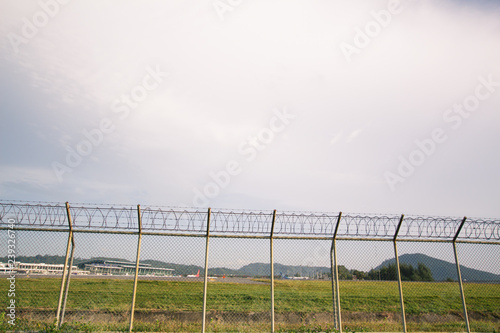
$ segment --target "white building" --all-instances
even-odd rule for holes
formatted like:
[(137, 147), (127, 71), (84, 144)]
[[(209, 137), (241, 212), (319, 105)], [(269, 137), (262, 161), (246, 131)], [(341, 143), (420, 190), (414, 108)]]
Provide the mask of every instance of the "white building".
[[(136, 263), (132, 262), (126, 262), (107, 260), (100, 259), (96, 259), (85, 263), (79, 263), (80, 267), (84, 267), (85, 271), (87, 271), (91, 274), (100, 275), (135, 275)], [(138, 275), (163, 276), (172, 276), (174, 269), (153, 267), (148, 264), (143, 264), (139, 263)]]
[(11, 272), (11, 270), (8, 265), (7, 263), (0, 263), (0, 274), (7, 274)]
[[(31, 275), (29, 274), (46, 275), (58, 275), (63, 273), (64, 268), (64, 264), (57, 264), (35, 263), (26, 263), (16, 262), (13, 270), (18, 274), (24, 274)], [(11, 270), (8, 265), (9, 264), (0, 263), (0, 273), (7, 274), (11, 272)], [(73, 265), (72, 268), (72, 274), (80, 275), (85, 274), (89, 274), (89, 272), (79, 270), (77, 266)]]

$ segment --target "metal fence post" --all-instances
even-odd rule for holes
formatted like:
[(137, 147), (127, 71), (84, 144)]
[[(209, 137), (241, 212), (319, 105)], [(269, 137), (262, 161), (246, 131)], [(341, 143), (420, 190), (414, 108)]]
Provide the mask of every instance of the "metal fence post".
[(71, 242), (72, 244), (71, 249), (70, 262), (68, 271), (68, 275), (66, 279), (66, 284), (64, 294), (64, 298), (62, 306), (62, 312), (60, 318), (59, 329), (62, 324), (63, 324), (64, 320), (66, 306), (67, 302), (67, 298), (69, 290), (69, 286), (71, 277), (73, 263), (75, 246), (73, 233), (71, 230)]
[(274, 264), (273, 245), (274, 233), (274, 229), (276, 218), (276, 210), (274, 210), (273, 213), (271, 229), (270, 238), (270, 265), (271, 287), (271, 332), (274, 332), (275, 328), (275, 320), (274, 299)]
[(69, 227), (68, 241), (67, 244), (66, 254), (62, 277), (61, 283), (60, 292), (56, 317), (56, 326), (60, 328), (60, 317), (62, 304), (66, 277), (68, 261), (73, 234), (72, 229), (72, 224), (70, 210), (68, 201), (64, 204), (66, 205), (66, 209)]
[(464, 317), (467, 330), (470, 333), (470, 327), (467, 310), (464, 291), (463, 289), (463, 285), (459, 261), (456, 246), (456, 241), (467, 218), (468, 217), (464, 217), (453, 240), (453, 247), (456, 264), (458, 281), (459, 283), (460, 290), (462, 302)]
[(208, 267), (209, 247), (210, 225), (211, 212), (211, 208), (208, 208), (207, 217), (207, 225), (206, 242), (205, 263), (204, 281), (203, 298), (202, 324), (202, 333), (206, 332), (205, 331), (206, 325), (206, 308), (207, 294), (208, 272)]
[(129, 329), (129, 332), (131, 332), (133, 328), (134, 315), (135, 307), (136, 296), (138, 277), (141, 246), (142, 234), (142, 222), (140, 205), (137, 205), (138, 223), (138, 241), (136, 261), (136, 266), (135, 271), (133, 291), (131, 309)]
[(398, 225), (393, 239), (395, 255), (396, 265), (396, 269), (398, 281), (398, 283), (400, 298), (402, 317), (403, 331), (406, 333), (407, 331), (405, 315), (404, 301), (403, 296), (402, 286), (400, 270), (399, 259), (397, 245), (397, 237), (404, 218), (404, 213), (401, 217)]
[(334, 327), (342, 333), (341, 317), (340, 302), (339, 288), (338, 269), (337, 252), (336, 243), (336, 239), (341, 219), (342, 213), (340, 211), (332, 240), (331, 251), (331, 264), (332, 286), (333, 305)]

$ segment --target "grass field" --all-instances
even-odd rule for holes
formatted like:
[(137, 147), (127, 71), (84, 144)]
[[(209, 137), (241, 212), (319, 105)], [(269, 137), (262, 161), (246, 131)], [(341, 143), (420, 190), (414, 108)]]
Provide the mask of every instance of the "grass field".
[[(200, 329), (203, 289), (203, 282), (140, 280), (138, 284), (134, 326), (136, 330), (159, 331), (191, 331)], [(91, 330), (125, 330), (129, 315), (133, 284), (133, 280), (105, 279), (88, 279), (72, 279), (68, 299), (66, 317), (68, 329)], [(269, 331), (270, 307), (270, 289), (269, 280), (260, 280), (263, 284), (208, 283), (207, 309), (210, 313), (209, 328), (213, 331)], [(350, 281), (341, 281), (340, 289), (343, 326), (346, 330), (367, 331), (401, 331), (399, 294), (396, 282)], [(302, 281), (276, 280), (275, 285), (275, 308), (277, 328), (286, 331), (310, 331), (331, 329), (332, 298), (330, 281)], [(457, 283), (426, 283), (409, 282), (403, 284), (406, 311), (409, 330), (432, 331), (464, 331), (464, 325), (461, 319), (462, 305)], [(22, 278), (17, 280), (15, 299), (18, 313), (18, 327), (35, 328), (51, 324), (55, 317), (60, 287), (60, 278)], [(500, 285), (496, 284), (468, 284), (464, 286), (472, 328), (476, 331), (500, 331)], [(0, 295), (0, 303), (8, 304), (9, 299), (6, 292)], [(8, 290), (7, 279), (1, 279), (0, 290)], [(3, 328), (7, 327), (4, 319)]]

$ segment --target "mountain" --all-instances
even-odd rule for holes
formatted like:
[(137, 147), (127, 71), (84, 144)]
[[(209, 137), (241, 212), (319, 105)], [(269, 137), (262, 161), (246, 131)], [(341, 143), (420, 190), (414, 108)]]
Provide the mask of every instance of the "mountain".
[[(141, 260), (140, 263), (149, 264), (154, 267), (161, 268), (169, 268), (174, 269), (174, 275), (181, 275), (196, 274), (197, 271), (200, 270), (200, 275), (204, 275), (204, 267), (193, 265), (188, 265), (169, 263), (164, 262), (156, 260)], [(227, 275), (242, 275), (236, 270), (225, 268), (209, 268), (208, 272), (210, 276)]]
[[(417, 269), (419, 263), (422, 263), (428, 267), (431, 271), (435, 281), (443, 281), (448, 279), (457, 280), (457, 273), (456, 264), (418, 253), (419, 254), (406, 254), (399, 256), (399, 260), (400, 264), (408, 264)], [(500, 275), (495, 274), (470, 268), (460, 265), (462, 278), (464, 281), (475, 282), (493, 282), (500, 283)], [(395, 263), (395, 259), (387, 259), (383, 263), (374, 269), (377, 270), (385, 266)]]
[[(330, 272), (330, 268), (326, 267), (318, 267), (296, 266), (291, 266), (274, 263), (274, 274), (278, 275), (282, 273), (289, 276), (298, 276), (315, 277), (319, 274), (326, 274)], [(239, 275), (252, 276), (270, 276), (270, 263), (252, 263), (241, 268), (237, 270)]]
[(154, 260), (140, 260), (141, 265), (142, 264), (149, 264), (153, 267), (160, 268), (167, 268), (174, 269), (174, 275), (181, 275), (196, 274), (198, 270), (200, 270), (200, 274), (203, 274), (204, 270), (204, 268), (199, 266), (193, 265), (187, 265), (168, 263), (162, 261)]

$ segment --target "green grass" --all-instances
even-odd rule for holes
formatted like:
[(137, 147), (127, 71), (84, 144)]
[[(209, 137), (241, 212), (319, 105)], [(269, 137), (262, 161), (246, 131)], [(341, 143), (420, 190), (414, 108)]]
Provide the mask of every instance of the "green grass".
[[(72, 279), (70, 287), (67, 308), (81, 310), (127, 311), (132, 297), (133, 281), (113, 279)], [(136, 308), (175, 311), (199, 311), (202, 304), (203, 282), (149, 281), (139, 281), (137, 293)], [(298, 281), (276, 280), (275, 285), (275, 312), (327, 312), (332, 310), (331, 281)], [(396, 282), (368, 282), (340, 281), (341, 307), (343, 311), (366, 312), (400, 311), (399, 294)], [(246, 312), (253, 311), (268, 311), (270, 299), (270, 285), (261, 284), (209, 283), (207, 304), (209, 309)], [(406, 313), (410, 314), (429, 313), (443, 314), (452, 311), (462, 311), (462, 305), (457, 283), (416, 283), (403, 283)], [(18, 308), (35, 309), (56, 309), (60, 287), (60, 279), (53, 278), (17, 279), (16, 294), (16, 304)], [(465, 291), (468, 310), (500, 315), (500, 284), (465, 284)], [(0, 293), (1, 304), (7, 304), (8, 299), (7, 293)], [(1, 290), (7, 290), (7, 280), (1, 279), (0, 286)]]
[[(123, 330), (127, 328), (128, 314), (132, 297), (133, 281), (114, 279), (80, 279), (71, 280), (67, 306), (67, 320), (74, 323), (66, 323), (68, 330), (94, 331), (99, 330)], [(341, 306), (346, 330), (400, 331), (400, 303), (397, 282), (357, 281), (340, 281)], [(409, 330), (432, 331), (464, 331), (463, 324), (459, 322), (435, 322), (423, 320), (410, 320), (419, 316), (434, 315), (461, 314), (462, 304), (457, 283), (442, 283), (408, 282), (403, 284), (403, 289)], [(141, 280), (138, 284), (136, 306), (137, 313), (188, 312), (201, 313), (203, 294), (203, 282), (155, 281)], [(302, 281), (276, 280), (275, 285), (275, 313), (280, 314), (296, 313), (308, 318), (305, 314), (332, 313), (331, 281)], [(207, 310), (212, 312), (257, 313), (270, 313), (270, 280), (260, 280), (268, 284), (240, 284), (213, 282), (208, 284)], [(47, 319), (22, 317), (18, 319), (19, 326), (15, 329), (21, 329), (23, 325), (31, 329), (49, 324), (55, 317), (61, 283), (60, 278), (23, 278), (17, 280), (15, 301), (19, 313), (42, 312)], [(500, 285), (466, 283), (465, 290), (468, 310), (475, 313), (470, 325), (478, 331), (500, 331)], [(199, 330), (199, 323), (158, 320), (146, 323), (139, 320), (135, 325), (136, 330), (162, 331)], [(209, 322), (208, 326), (211, 331), (251, 331), (261, 327), (264, 331), (269, 330), (268, 323), (252, 323), (230, 324), (222, 319)], [(322, 324), (309, 319), (309, 324), (279, 324), (279, 329), (303, 332)], [(358, 313), (387, 313), (386, 319), (381, 318), (349, 319), (348, 315)], [(116, 313), (117, 323), (102, 323), (96, 313)], [(1, 292), (0, 304), (8, 304), (9, 299), (6, 292)], [(8, 290), (8, 281), (3, 278), (0, 282), (0, 290)], [(323, 330), (331, 330), (331, 326), (323, 326)]]

